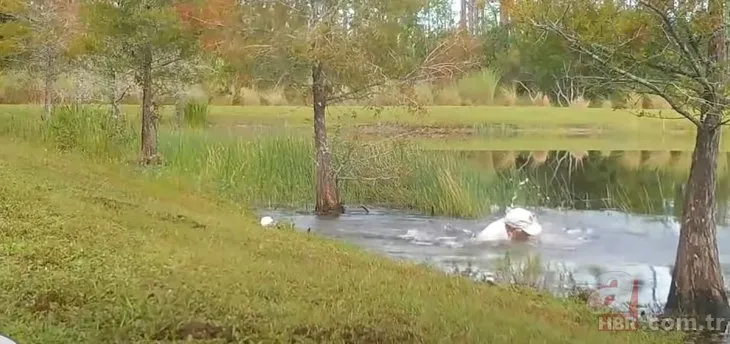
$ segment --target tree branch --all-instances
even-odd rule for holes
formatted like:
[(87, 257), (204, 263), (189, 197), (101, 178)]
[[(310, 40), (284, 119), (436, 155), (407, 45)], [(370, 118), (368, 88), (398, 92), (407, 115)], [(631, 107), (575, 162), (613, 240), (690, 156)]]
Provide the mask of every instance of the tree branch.
[[(533, 26), (546, 31), (555, 33), (567, 41), (574, 50), (590, 57), (597, 62), (603, 65), (603, 67), (625, 78), (650, 90), (655, 94), (660, 96), (668, 102), (674, 110), (697, 126), (698, 127), (702, 126), (701, 122), (686, 110), (681, 107), (681, 105), (666, 92), (658, 87), (657, 84), (626, 69), (613, 65), (609, 59), (598, 55), (593, 49), (608, 51), (612, 50), (597, 44), (592, 44), (590, 49), (576, 37), (568, 33), (555, 23), (549, 23), (545, 24), (537, 22), (533, 19), (530, 19)], [(634, 62), (638, 62), (635, 58), (631, 58)]]

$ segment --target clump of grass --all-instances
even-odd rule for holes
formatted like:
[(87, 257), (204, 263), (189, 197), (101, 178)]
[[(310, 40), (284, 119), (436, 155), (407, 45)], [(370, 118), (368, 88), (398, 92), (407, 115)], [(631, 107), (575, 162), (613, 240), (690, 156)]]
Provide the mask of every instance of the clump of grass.
[(460, 79), (457, 83), (460, 96), (462, 100), (472, 105), (493, 105), (496, 97), (499, 84), (501, 77), (497, 71), (489, 68), (482, 68), (484, 69)]
[(455, 179), (450, 170), (447, 169), (442, 172), (437, 174), (437, 178), (438, 182), (437, 186), (440, 191), (440, 195), (434, 205), (434, 212), (436, 207), (440, 208), (440, 213), (448, 214), (467, 213), (475, 214), (477, 212), (475, 208), (477, 204), (470, 193), (464, 189), (464, 185)]
[(503, 106), (514, 106), (517, 104), (518, 98), (516, 87), (513, 85), (500, 88), (500, 98)]
[(190, 98), (184, 100), (182, 104), (180, 104), (182, 121), (187, 127), (194, 128), (206, 128), (209, 111), (209, 106), (207, 100), (203, 100)]
[(48, 140), (59, 150), (64, 151), (79, 150), (87, 154), (97, 157), (109, 156), (118, 158), (124, 155), (128, 149), (135, 140), (131, 126), (124, 118), (112, 119), (104, 109), (87, 106), (73, 104), (55, 107), (49, 122), (41, 124), (40, 134)]
[(447, 106), (457, 106), (462, 105), (462, 99), (460, 95), (459, 90), (457, 86), (453, 84), (447, 84), (438, 89), (437, 90), (434, 95), (434, 103), (438, 105)]

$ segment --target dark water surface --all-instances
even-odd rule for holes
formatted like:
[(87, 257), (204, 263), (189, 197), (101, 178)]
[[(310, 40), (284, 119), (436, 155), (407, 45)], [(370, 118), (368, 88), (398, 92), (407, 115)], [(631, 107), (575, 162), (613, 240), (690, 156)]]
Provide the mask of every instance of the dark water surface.
[[(678, 224), (683, 186), (688, 174), (691, 152), (528, 152), (481, 151), (461, 153), (466, 162), (484, 164), (485, 173), (496, 173), (508, 178), (523, 178), (542, 195), (525, 199), (527, 204), (512, 204), (534, 210), (544, 229), (539, 243), (532, 245), (510, 245), (498, 247), (488, 244), (476, 244), (470, 240), (492, 221), (502, 216), (508, 203), (494, 205), (493, 213), (475, 220), (436, 217), (384, 209), (356, 209), (336, 219), (284, 211), (263, 211), (277, 220), (289, 220), (300, 228), (311, 228), (312, 232), (353, 243), (393, 258), (429, 264), (450, 272), (455, 265), (464, 268), (469, 265), (489, 275), (504, 268), (504, 256), (509, 253), (513, 264), (524, 264), (527, 258), (539, 256), (546, 269), (553, 272), (540, 274), (539, 280), (557, 291), (573, 283), (594, 288), (607, 285), (614, 279), (621, 285), (604, 291), (616, 296), (615, 306), (622, 309), (631, 298), (630, 279), (639, 279), (642, 283), (637, 296), (642, 309), (648, 313), (661, 308), (666, 301), (671, 280), (670, 269), (674, 262), (678, 240)], [(723, 154), (719, 169), (720, 177), (716, 194), (718, 198), (718, 241), (721, 264), (726, 277), (730, 275), (730, 231), (726, 218), (730, 185), (727, 156)], [(570, 272), (572, 279), (566, 278), (566, 272)]]

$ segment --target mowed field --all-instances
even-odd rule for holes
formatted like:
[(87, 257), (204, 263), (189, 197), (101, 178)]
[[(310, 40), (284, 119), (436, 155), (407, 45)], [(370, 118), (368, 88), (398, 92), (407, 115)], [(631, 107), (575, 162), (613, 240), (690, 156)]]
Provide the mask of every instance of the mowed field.
[[(388, 107), (377, 109), (370, 109), (360, 106), (331, 106), (328, 113), (330, 124), (355, 125), (386, 123), (414, 126), (467, 127), (491, 125), (496, 126), (514, 127), (530, 131), (560, 131), (574, 129), (620, 131), (633, 131), (642, 129), (654, 132), (692, 129), (691, 125), (673, 112), (665, 110), (646, 110), (651, 117), (640, 117), (637, 110), (617, 110), (602, 108), (515, 107), (481, 106), (439, 106), (425, 107), (423, 112), (418, 112), (401, 107)], [(296, 106), (210, 106), (210, 120), (217, 124), (247, 124), (251, 123), (270, 124), (283, 124), (289, 126), (307, 126), (312, 124), (312, 111), (310, 107)]]
[[(530, 106), (516, 107), (484, 106), (434, 106), (415, 111), (402, 107), (368, 108), (361, 106), (330, 106), (328, 110), (327, 126), (349, 137), (361, 140), (394, 139), (405, 140), (427, 149), (533, 151), (537, 150), (604, 151), (644, 150), (659, 151), (691, 151), (694, 144), (694, 127), (672, 110), (646, 110), (645, 115), (636, 110), (616, 110), (605, 108), (567, 108)], [(237, 136), (252, 136), (271, 133), (282, 133), (311, 136), (312, 110), (305, 106), (209, 106), (208, 125), (211, 132)], [(0, 105), (0, 112), (40, 117), (40, 107), (36, 105)], [(162, 123), (171, 122), (174, 116), (172, 105), (162, 108)], [(138, 117), (139, 105), (123, 105), (123, 111), (129, 116)], [(721, 151), (730, 151), (730, 140), (722, 138)]]
[[(361, 106), (329, 106), (328, 111), (329, 125), (348, 125), (352, 126), (383, 123), (413, 126), (468, 127), (491, 125), (510, 127), (533, 131), (552, 131), (570, 129), (624, 131), (633, 131), (646, 128), (647, 133), (692, 129), (691, 124), (683, 120), (674, 112), (666, 110), (646, 110), (647, 116), (638, 116), (638, 110), (616, 110), (605, 108), (569, 108), (547, 107), (453, 106), (436, 106), (426, 107), (420, 112), (401, 107), (368, 108)], [(310, 107), (302, 106), (209, 106), (209, 120), (216, 125), (281, 125), (293, 127), (306, 127), (312, 124), (312, 111)], [(0, 111), (40, 115), (40, 105), (0, 105)], [(139, 105), (123, 105), (123, 111), (131, 115), (139, 113)], [(172, 116), (173, 106), (164, 106), (163, 119)]]

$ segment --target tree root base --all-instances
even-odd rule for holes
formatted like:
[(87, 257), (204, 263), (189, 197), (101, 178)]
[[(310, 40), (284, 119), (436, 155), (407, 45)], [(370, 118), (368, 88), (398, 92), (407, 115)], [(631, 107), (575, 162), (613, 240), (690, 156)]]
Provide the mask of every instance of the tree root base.
[(315, 214), (319, 216), (333, 216), (335, 217), (341, 215), (345, 213), (345, 209), (343, 205), (341, 203), (333, 206), (324, 206), (318, 205), (315, 209)]
[(139, 162), (141, 165), (148, 166), (155, 166), (160, 165), (163, 163), (163, 159), (161, 155), (159, 154), (153, 154), (155, 155), (147, 156), (143, 156), (141, 157)]

